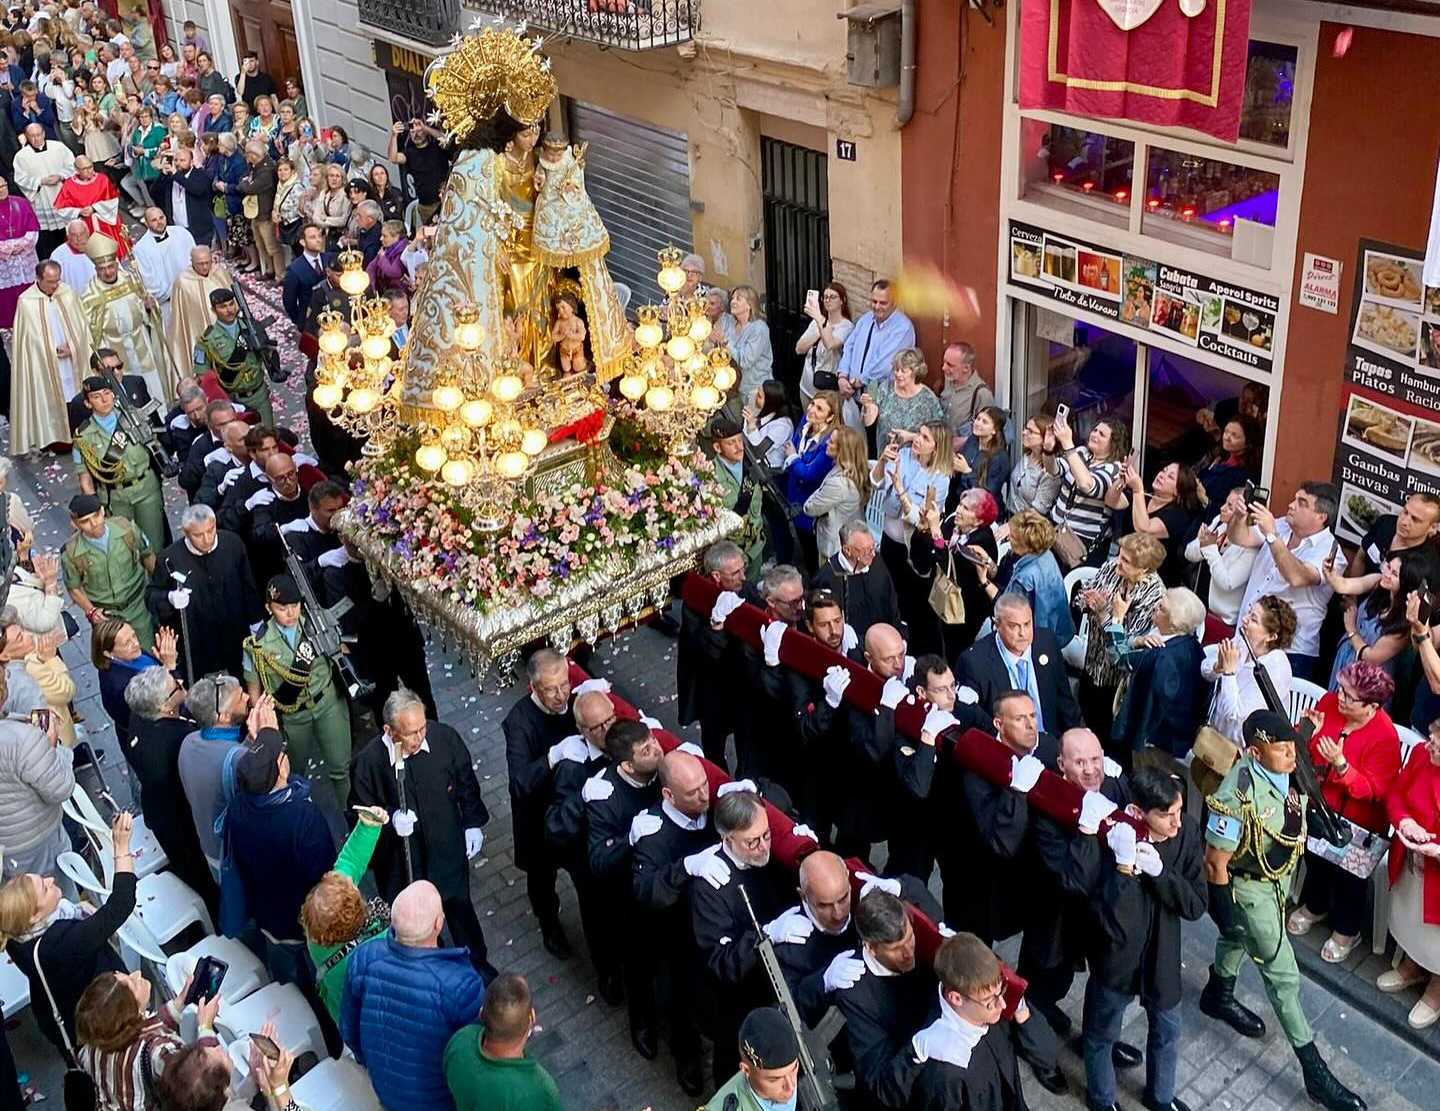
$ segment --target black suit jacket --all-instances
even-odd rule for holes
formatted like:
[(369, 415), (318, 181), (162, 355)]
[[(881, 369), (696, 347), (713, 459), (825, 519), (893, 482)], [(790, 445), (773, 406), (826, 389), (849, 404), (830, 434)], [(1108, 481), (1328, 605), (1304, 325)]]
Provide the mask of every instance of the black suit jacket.
[(1194, 635), (1179, 635), (1161, 647), (1144, 651), (1135, 661), (1131, 681), (1113, 728), (1114, 739), (1123, 739), (1127, 748), (1136, 751), (1148, 745), (1168, 752), (1179, 760), (1189, 752), (1206, 711), (1211, 689), (1199, 674), (1204, 652)]
[[(444, 899), (469, 898), (469, 866), (465, 853), (464, 830), (484, 826), (489, 819), (466, 745), (452, 727), (429, 720), (426, 741), (429, 751), (420, 751), (406, 760), (406, 806), (418, 815), (418, 826), (409, 840), (415, 878), (433, 881)], [(351, 786), (348, 805), (380, 805), (392, 813), (400, 807), (396, 775), (382, 737), (375, 737), (356, 755), (351, 766)], [(407, 885), (404, 848), (390, 825), (384, 827), (371, 862), (380, 894), (390, 901)]]
[(214, 193), (212, 176), (197, 166), (183, 173), (159, 175), (150, 186), (150, 192), (172, 225), (176, 224), (173, 200), (173, 185), (179, 184), (184, 191), (186, 226), (194, 238), (197, 245), (209, 246), (213, 241), (214, 227), (212, 218)]
[(285, 312), (297, 328), (303, 328), (306, 322), (306, 316), (312, 292), (324, 279), (323, 269), (333, 252), (322, 252), (322, 272), (318, 274), (309, 263), (302, 250), (289, 264), (284, 272), (282, 296)]
[[(1071, 689), (1063, 660), (1053, 635), (1047, 628), (1035, 627), (1031, 652), (1035, 673), (1035, 684), (1040, 696), (1043, 730), (1058, 737), (1066, 730), (1083, 724), (1078, 704)], [(960, 656), (958, 681), (973, 688), (979, 696), (979, 705), (988, 712), (992, 710), (994, 699), (1003, 692), (1015, 688), (994, 636), (985, 636)]]

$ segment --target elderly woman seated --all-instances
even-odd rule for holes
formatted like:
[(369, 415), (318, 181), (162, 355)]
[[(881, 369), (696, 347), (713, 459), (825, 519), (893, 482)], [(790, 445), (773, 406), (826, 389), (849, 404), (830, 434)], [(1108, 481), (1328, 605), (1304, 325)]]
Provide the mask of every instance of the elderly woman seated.
[(368, 905), (357, 886), (367, 870), (388, 815), (380, 808), (356, 807), (358, 822), (339, 853), (334, 870), (326, 874), (311, 890), (301, 908), (301, 924), (305, 934), (309, 956), (315, 967), (318, 994), (337, 1024), (349, 958), (360, 945), (384, 934), (389, 925), (389, 908), (378, 898)]
[(1152, 628), (1144, 635), (1132, 638), (1114, 616), (1105, 628), (1118, 662), (1131, 673), (1122, 705), (1112, 731), (1112, 756), (1127, 770), (1143, 749), (1148, 753), (1139, 763), (1158, 762), (1167, 767), (1188, 754), (1204, 716), (1210, 692), (1200, 673), (1203, 654), (1196, 632), (1204, 625), (1206, 610), (1198, 596), (1185, 587), (1169, 588), (1151, 614)]
[[(1391, 822), (1384, 803), (1400, 770), (1400, 745), (1395, 727), (1384, 707), (1394, 693), (1394, 681), (1380, 664), (1356, 660), (1344, 666), (1336, 677), (1336, 687), (1305, 713), (1300, 735), (1306, 739), (1326, 801), (1339, 815), (1360, 828), (1384, 835)], [(1328, 963), (1343, 963), (1358, 942), (1366, 905), (1366, 879), (1310, 853), (1298, 908), (1290, 915), (1286, 926), (1291, 934), (1302, 935), (1328, 916), (1332, 932), (1320, 952)]]
[(1394, 829), (1389, 856), (1389, 880), (1391, 887), (1388, 928), (1397, 941), (1398, 964), (1378, 977), (1377, 986), (1385, 993), (1395, 993), (1423, 983), (1426, 988), (1407, 1016), (1410, 1027), (1424, 1029), (1440, 1021), (1440, 718), (1430, 724), (1425, 744), (1416, 746), (1387, 796), (1387, 812)]

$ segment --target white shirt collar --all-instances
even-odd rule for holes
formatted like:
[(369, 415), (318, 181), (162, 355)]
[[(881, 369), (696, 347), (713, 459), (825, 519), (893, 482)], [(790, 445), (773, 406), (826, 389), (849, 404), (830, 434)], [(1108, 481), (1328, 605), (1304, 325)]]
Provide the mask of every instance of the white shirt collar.
[(262, 468), (252, 460), (249, 465), (249, 472), (252, 477), (262, 482), (264, 485), (269, 486), (270, 482), (268, 477)]
[(625, 772), (621, 766), (616, 764), (614, 770), (620, 779), (630, 786), (636, 789), (644, 789), (654, 782), (653, 776), (649, 782), (641, 782)]
[(708, 814), (703, 813), (696, 818), (691, 818), (679, 811), (667, 800), (662, 800), (661, 807), (663, 815), (667, 817), (682, 829), (689, 831), (701, 831), (705, 829), (708, 823)]
[(535, 693), (531, 691), (529, 697), (533, 704), (545, 715), (558, 717), (569, 713), (568, 707), (562, 714), (556, 714), (549, 711), (541, 702)]
[(751, 866), (733, 855), (722, 839), (721, 844), (721, 850), (734, 867), (740, 870), (750, 870)]
[(851, 918), (848, 914), (840, 929), (832, 932), (824, 927), (815, 916), (802, 897), (799, 908), (819, 931), (827, 936), (837, 937), (844, 933), (849, 927), (851, 923)]
[[(382, 733), (381, 738), (389, 759), (389, 763), (392, 768), (396, 766), (396, 748), (395, 744), (389, 735)], [(417, 752), (429, 753), (428, 736), (421, 744)]]
[(999, 650), (1011, 666), (1022, 660), (1031, 664), (1033, 669), (1033, 661), (1032, 657), (1033, 643), (1020, 655), (1016, 655), (1011, 652), (997, 633), (995, 637), (995, 642)]
[(191, 554), (202, 558), (209, 555), (213, 555), (218, 549), (220, 537), (217, 531), (216, 543), (215, 547), (209, 552), (202, 553), (193, 545), (187, 534), (183, 537), (184, 543), (186, 548)]
[(585, 738), (590, 760), (600, 759), (606, 755), (605, 750), (597, 746), (587, 738)]
[(920, 1060), (937, 1059), (961, 1068), (968, 1067), (973, 1050), (989, 1030), (989, 1026), (978, 1026), (963, 1019), (944, 998), (944, 988), (938, 988), (941, 1015), (932, 1024), (915, 1035), (912, 1041), (912, 1046)]
[(837, 562), (841, 569), (847, 573), (854, 573), (855, 569), (842, 550), (837, 552), (836, 556)]
[(876, 960), (867, 948), (862, 943), (861, 948), (861, 958), (869, 972), (878, 977), (894, 977), (900, 974), (888, 968)]

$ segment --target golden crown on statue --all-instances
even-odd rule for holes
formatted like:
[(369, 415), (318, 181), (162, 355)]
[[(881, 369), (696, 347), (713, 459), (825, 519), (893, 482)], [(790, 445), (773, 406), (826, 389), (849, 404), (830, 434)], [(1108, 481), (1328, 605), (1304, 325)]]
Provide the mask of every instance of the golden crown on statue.
[(478, 125), (504, 111), (524, 125), (538, 124), (558, 92), (548, 59), (539, 54), (540, 43), (513, 31), (489, 28), (478, 34), (460, 38), (450, 52), (437, 58), (426, 74), (427, 91), (449, 133), (463, 141)]

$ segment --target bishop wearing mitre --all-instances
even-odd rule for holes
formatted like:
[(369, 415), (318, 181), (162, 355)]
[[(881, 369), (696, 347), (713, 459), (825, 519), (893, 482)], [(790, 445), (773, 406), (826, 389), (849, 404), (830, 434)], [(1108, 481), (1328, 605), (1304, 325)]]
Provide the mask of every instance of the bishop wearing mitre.
[(82, 219), (93, 235), (102, 234), (113, 241), (121, 259), (128, 253), (128, 239), (119, 218), (119, 196), (117, 188), (106, 175), (97, 173), (90, 158), (80, 154), (74, 161), (74, 174), (62, 184), (54, 202), (55, 210), (67, 220)]
[(85, 248), (96, 265), (96, 276), (81, 296), (81, 303), (89, 327), (92, 347), (112, 347), (120, 356), (127, 374), (138, 374), (146, 380), (151, 397), (167, 408), (174, 403), (176, 373), (171, 363), (157, 304), (134, 273), (120, 268), (116, 242), (103, 234), (92, 234)]
[(171, 313), (167, 336), (170, 354), (177, 367), (190, 367), (193, 361), (193, 354), (201, 336), (216, 320), (209, 298), (212, 291), (219, 289), (234, 289), (233, 280), (223, 266), (216, 261), (210, 247), (196, 246), (190, 251), (190, 265), (180, 273), (174, 284), (170, 299)]
[(76, 393), (88, 372), (92, 346), (90, 330), (78, 295), (61, 280), (60, 265), (48, 259), (37, 266), (37, 281), (19, 296), (13, 333), (11, 421), (11, 453), (17, 455), (55, 445), (68, 445), (72, 438), (65, 402)]

